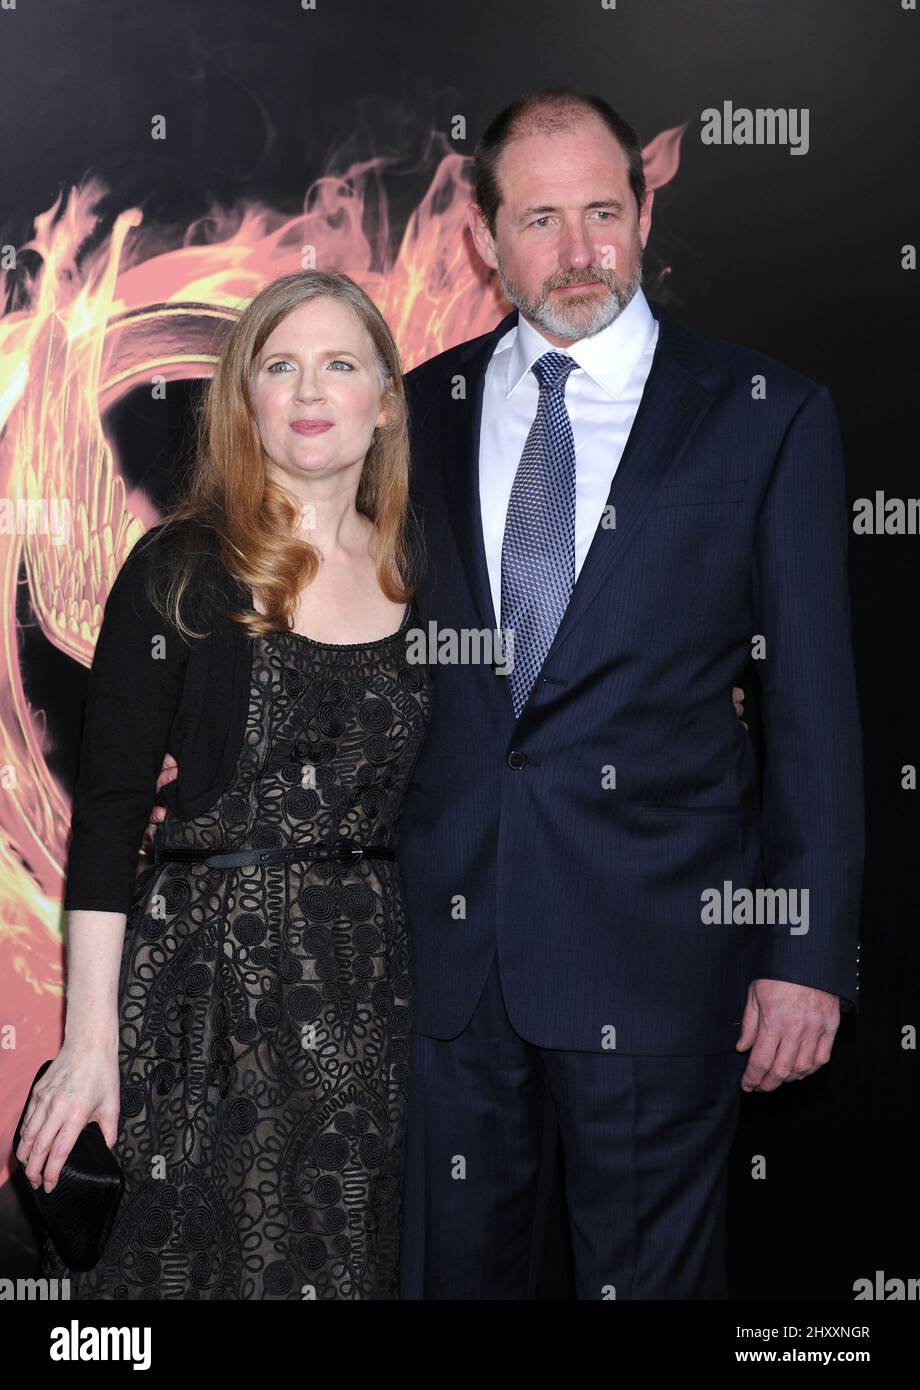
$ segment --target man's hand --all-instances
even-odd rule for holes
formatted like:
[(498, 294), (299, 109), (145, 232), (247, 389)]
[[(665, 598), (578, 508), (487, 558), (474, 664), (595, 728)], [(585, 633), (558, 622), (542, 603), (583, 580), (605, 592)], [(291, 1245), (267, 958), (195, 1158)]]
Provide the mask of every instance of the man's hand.
[(743, 715), (743, 702), (745, 695), (744, 690), (738, 687), (732, 687), (732, 697), (736, 715), (740, 720)]
[(743, 1090), (773, 1091), (786, 1080), (799, 1080), (811, 1074), (828, 1061), (840, 1019), (839, 997), (835, 994), (790, 982), (767, 979), (757, 979), (750, 983), (737, 1050), (753, 1049), (740, 1084)]
[[(166, 816), (167, 807), (155, 805), (151, 811), (151, 817), (142, 839), (141, 854), (147, 856), (152, 855), (153, 850), (152, 839), (158, 825)], [(164, 759), (160, 774), (157, 780), (155, 789), (158, 793), (162, 786), (174, 780), (178, 774), (178, 766), (176, 760), (167, 752)]]

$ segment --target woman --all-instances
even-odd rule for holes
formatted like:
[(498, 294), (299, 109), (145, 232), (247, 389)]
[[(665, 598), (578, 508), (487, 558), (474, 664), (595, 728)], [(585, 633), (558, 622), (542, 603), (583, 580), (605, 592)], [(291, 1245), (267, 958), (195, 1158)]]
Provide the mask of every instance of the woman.
[[(408, 437), (398, 349), (373, 302), (346, 275), (307, 271), (270, 283), (234, 323), (204, 400), (196, 459), (185, 497), (132, 550), (112, 586), (93, 660), (67, 875), (69, 978), (64, 1046), (33, 1092), (18, 1154), (32, 1183), (52, 1187), (80, 1129), (95, 1118), (126, 1175), (126, 1191), (102, 1260), (86, 1275), (68, 1273), (46, 1240), (42, 1272), (69, 1276), (74, 1298), (381, 1299), (398, 1297), (398, 1253), (411, 988), (404, 902), (396, 851), (400, 803), (428, 721), (431, 691), (427, 668), (407, 661), (405, 635), (411, 626), (414, 543), (408, 520)], [(155, 837), (155, 861), (136, 874), (137, 850), (166, 748), (178, 756), (179, 776), (162, 791), (168, 812)]]

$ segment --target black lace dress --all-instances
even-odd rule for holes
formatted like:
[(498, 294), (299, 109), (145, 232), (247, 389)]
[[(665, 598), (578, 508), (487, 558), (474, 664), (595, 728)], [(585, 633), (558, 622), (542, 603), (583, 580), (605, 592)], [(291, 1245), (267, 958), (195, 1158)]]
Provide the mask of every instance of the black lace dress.
[[(399, 862), (367, 858), (357, 864), (295, 862), (215, 869), (195, 862), (151, 864), (139, 874), (126, 929), (120, 981), (121, 1114), (115, 1152), (127, 1178), (116, 1224), (99, 1265), (84, 1275), (65, 1270), (46, 1239), (42, 1273), (69, 1278), (76, 1299), (397, 1299), (411, 993), (409, 942)], [(232, 783), (213, 808), (190, 822), (168, 815), (157, 833), (158, 846), (208, 849), (266, 848), (349, 837), (363, 845), (395, 844), (402, 796), (426, 728), (432, 695), (429, 668), (407, 660), (405, 635), (415, 615), (411, 604), (397, 633), (372, 643), (334, 646), (289, 631), (254, 640), (247, 732)]]

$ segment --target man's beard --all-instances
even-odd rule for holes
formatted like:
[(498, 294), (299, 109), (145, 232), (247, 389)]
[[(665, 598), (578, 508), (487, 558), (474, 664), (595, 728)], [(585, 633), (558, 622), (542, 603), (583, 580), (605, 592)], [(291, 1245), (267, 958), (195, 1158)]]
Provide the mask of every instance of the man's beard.
[[(556, 336), (575, 340), (595, 335), (617, 318), (629, 303), (642, 283), (642, 266), (640, 257), (633, 276), (625, 283), (613, 271), (592, 265), (579, 272), (561, 273), (545, 282), (541, 298), (532, 298), (519, 291), (506, 275), (499, 258), (497, 272), (505, 297), (518, 309), (519, 313), (536, 327)], [(596, 287), (586, 290), (584, 295), (565, 296), (568, 303), (549, 299), (552, 289), (578, 284), (584, 281), (594, 281), (606, 286), (609, 292), (602, 295)]]

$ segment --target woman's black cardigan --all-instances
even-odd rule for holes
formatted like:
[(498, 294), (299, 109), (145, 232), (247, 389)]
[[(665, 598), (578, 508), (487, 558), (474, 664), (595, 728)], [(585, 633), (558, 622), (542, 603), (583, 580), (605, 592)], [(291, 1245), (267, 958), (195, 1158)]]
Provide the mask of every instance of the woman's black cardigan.
[[(113, 582), (105, 607), (89, 678), (78, 776), (74, 792), (63, 908), (128, 912), (133, 893), (141, 840), (154, 802), (165, 805), (182, 819), (193, 818), (214, 805), (232, 778), (243, 741), (248, 710), (251, 640), (246, 629), (227, 615), (253, 607), (251, 590), (234, 580), (218, 560), (215, 543), (205, 532), (194, 532), (199, 557), (181, 614), (186, 625), (209, 635), (187, 640), (149, 601), (144, 588), (151, 565), (172, 565), (192, 529), (185, 525), (152, 528), (135, 544)], [(178, 760), (178, 776), (157, 794), (154, 788), (167, 750)]]

